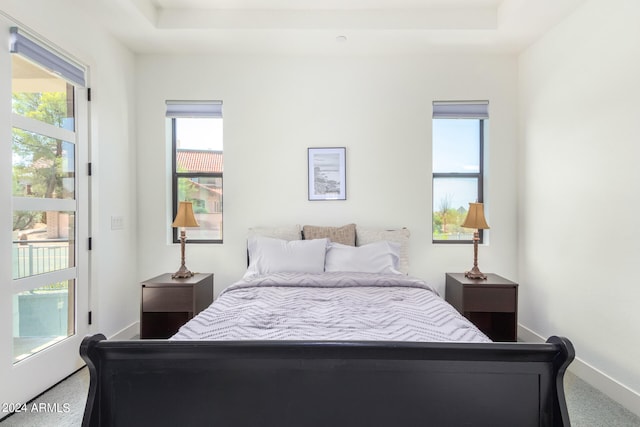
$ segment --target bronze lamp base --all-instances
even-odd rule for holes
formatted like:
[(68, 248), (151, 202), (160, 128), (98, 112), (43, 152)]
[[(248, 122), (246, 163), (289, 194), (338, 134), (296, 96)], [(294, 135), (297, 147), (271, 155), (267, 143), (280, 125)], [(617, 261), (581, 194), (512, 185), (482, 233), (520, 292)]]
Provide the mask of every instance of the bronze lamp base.
[(465, 272), (465, 277), (472, 279), (477, 279), (486, 280), (487, 276), (481, 272), (478, 267), (478, 263), (477, 261), (479, 236), (478, 229), (474, 233), (473, 241), (474, 251), (474, 259), (473, 268), (469, 271)]
[(486, 280), (487, 276), (481, 272), (480, 271), (477, 266), (474, 266), (471, 270), (464, 273), (466, 278), (473, 279), (477, 279)]
[(188, 270), (185, 265), (185, 250), (186, 236), (184, 228), (180, 232), (181, 254), (181, 268), (175, 273), (171, 275), (172, 279), (189, 278), (194, 276), (194, 273)]
[(188, 270), (184, 264), (180, 267), (180, 268), (176, 273), (172, 274), (171, 278), (174, 279), (190, 278), (194, 276), (194, 273)]

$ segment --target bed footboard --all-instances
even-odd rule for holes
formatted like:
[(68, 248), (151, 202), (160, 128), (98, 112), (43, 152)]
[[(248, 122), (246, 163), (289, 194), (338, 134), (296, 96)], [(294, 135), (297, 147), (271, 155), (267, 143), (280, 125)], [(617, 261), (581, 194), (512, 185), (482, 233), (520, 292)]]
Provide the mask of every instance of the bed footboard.
[(108, 341), (100, 334), (84, 338), (80, 351), (90, 370), (90, 387), (82, 426), (197, 426), (246, 427), (462, 426), (570, 426), (563, 388), (563, 375), (575, 354), (571, 342), (567, 338), (552, 337), (545, 343), (488, 343), (318, 342), (256, 341), (221, 342), (211, 341)]

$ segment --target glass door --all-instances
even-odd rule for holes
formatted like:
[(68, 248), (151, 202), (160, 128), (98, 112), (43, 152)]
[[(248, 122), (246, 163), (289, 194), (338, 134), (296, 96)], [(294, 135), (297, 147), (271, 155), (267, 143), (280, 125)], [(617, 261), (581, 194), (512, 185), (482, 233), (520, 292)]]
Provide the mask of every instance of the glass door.
[(34, 397), (81, 366), (78, 351), (81, 339), (88, 332), (88, 245), (80, 245), (88, 236), (88, 176), (78, 172), (87, 160), (87, 112), (86, 89), (47, 66), (29, 56), (16, 53), (10, 55), (11, 75), (11, 140), (11, 198), (0, 202), (11, 207), (11, 259), (10, 296), (6, 289), (0, 296), (11, 299), (10, 335), (10, 343), (2, 343), (11, 347), (10, 361), (4, 359), (1, 371), (8, 374), (1, 395), (3, 401), (22, 402)]
[(76, 182), (75, 87), (59, 77), (49, 73), (18, 55), (12, 55), (12, 114), (13, 218), (12, 228), (13, 238), (12, 272), (14, 288), (13, 303), (13, 362), (17, 363), (75, 333), (76, 241)]

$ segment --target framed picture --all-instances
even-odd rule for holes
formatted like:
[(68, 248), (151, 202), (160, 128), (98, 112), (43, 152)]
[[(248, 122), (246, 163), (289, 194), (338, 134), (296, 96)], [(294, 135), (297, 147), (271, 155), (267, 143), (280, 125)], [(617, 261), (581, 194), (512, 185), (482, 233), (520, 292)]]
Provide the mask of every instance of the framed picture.
[(346, 200), (346, 147), (339, 148), (308, 148), (308, 197), (310, 201), (321, 200)]

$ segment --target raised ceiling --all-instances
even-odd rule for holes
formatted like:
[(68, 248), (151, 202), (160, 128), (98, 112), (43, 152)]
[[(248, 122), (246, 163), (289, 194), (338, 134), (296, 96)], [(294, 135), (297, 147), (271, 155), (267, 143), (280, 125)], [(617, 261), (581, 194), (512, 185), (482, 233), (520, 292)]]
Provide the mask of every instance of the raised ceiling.
[(77, 2), (94, 20), (102, 24), (122, 42), (138, 53), (210, 53), (355, 54), (393, 54), (443, 52), (516, 53), (524, 49), (577, 8), (585, 0), (93, 0)]

